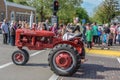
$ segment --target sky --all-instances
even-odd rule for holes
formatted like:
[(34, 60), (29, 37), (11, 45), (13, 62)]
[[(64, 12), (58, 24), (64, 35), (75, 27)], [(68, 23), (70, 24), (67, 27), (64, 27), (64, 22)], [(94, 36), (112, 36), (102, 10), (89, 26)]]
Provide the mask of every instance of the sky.
[(85, 11), (87, 11), (89, 16), (92, 16), (94, 12), (94, 9), (101, 3), (102, 3), (103, 0), (83, 0), (83, 2), (81, 6), (87, 10)]

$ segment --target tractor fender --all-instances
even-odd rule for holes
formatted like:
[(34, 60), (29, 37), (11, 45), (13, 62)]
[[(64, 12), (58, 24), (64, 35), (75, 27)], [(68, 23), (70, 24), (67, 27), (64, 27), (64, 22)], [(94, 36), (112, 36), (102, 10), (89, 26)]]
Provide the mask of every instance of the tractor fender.
[(82, 42), (79, 43), (81, 44), (75, 44), (74, 42), (68, 41), (61, 41), (56, 43), (52, 46), (55, 47), (56, 45), (63, 44), (68, 44), (74, 47), (74, 49), (75, 47), (79, 54), (83, 53), (82, 52), (82, 48), (84, 47)]
[(72, 47), (77, 47), (75, 43), (70, 41), (61, 41), (56, 43), (52, 46), (55, 47), (56, 45), (63, 44), (68, 44), (74, 46)]

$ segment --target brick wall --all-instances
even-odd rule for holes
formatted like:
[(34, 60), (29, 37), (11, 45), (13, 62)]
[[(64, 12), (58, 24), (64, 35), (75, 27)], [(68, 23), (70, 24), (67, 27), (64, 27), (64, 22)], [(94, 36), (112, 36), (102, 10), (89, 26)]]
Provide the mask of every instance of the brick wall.
[(3, 19), (5, 18), (5, 12), (6, 10), (4, 0), (1, 0), (0, 3), (0, 22), (4, 20)]
[[(9, 6), (8, 4), (7, 8), (8, 12), (7, 10), (8, 14), (7, 13), (8, 18), (7, 16), (8, 19), (6, 20), (11, 21), (11, 12), (14, 12), (14, 16), (13, 14), (14, 18), (15, 16), (14, 20), (19, 20), (17, 21), (21, 20), (25, 20), (29, 21), (30, 15), (32, 10), (33, 14), (36, 14), (37, 13), (33, 10), (25, 9), (12, 6)], [(6, 7), (4, 1), (5, 0), (0, 0), (0, 22), (3, 21), (3, 20), (6, 16)], [(35, 21), (36, 16), (34, 15), (34, 23)], [(19, 14), (19, 15), (16, 14), (20, 13)], [(21, 13), (23, 14), (20, 14)], [(28, 14), (29, 14), (29, 15), (28, 16)]]
[[(32, 14), (36, 14), (36, 12), (35, 11), (24, 9), (19, 8), (10, 6), (8, 6), (8, 20), (11, 20), (11, 12), (14, 12), (15, 16), (14, 14), (15, 18), (15, 20), (19, 20), (17, 18), (24, 20), (26, 20), (26, 18), (30, 18), (29, 17), (31, 13), (31, 11), (34, 13)], [(16, 13), (24, 13), (22, 14), (16, 15), (18, 14)], [(34, 22), (35, 20), (36, 15), (34, 18)], [(21, 17), (22, 17), (22, 18), (21, 19)], [(27, 20), (28, 20), (29, 19), (27, 19)]]

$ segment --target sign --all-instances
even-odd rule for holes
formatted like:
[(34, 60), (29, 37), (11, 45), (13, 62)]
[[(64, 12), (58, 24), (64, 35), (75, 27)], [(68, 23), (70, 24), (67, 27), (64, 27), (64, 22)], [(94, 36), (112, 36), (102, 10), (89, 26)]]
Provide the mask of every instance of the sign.
[(58, 24), (58, 17), (53, 15), (51, 18), (51, 23), (53, 26), (55, 22), (56, 23)]

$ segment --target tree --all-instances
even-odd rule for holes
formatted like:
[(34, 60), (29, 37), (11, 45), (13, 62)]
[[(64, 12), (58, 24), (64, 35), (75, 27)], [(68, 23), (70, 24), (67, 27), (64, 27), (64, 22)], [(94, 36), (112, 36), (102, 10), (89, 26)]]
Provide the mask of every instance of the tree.
[(37, 14), (38, 16), (38, 20), (43, 21), (44, 21), (45, 17), (48, 17), (52, 14), (51, 7), (52, 0), (46, 0), (48, 1), (44, 0), (29, 0), (28, 3), (29, 5), (35, 7), (36, 9)]
[(8, 0), (6, 1), (13, 2), (13, 0), (12, 0)]
[[(82, 18), (80, 19), (85, 18), (89, 17), (88, 16), (85, 10), (80, 7), (80, 5), (82, 2), (82, 0), (58, 0), (59, 2), (59, 9), (57, 13), (57, 14), (59, 18), (60, 21), (61, 19), (62, 23), (72, 22), (73, 21), (73, 17), (77, 17), (75, 16)], [(50, 18), (53, 13), (53, 0), (14, 0), (12, 1), (20, 4), (27, 5), (37, 8), (36, 9), (38, 20), (43, 21), (47, 18)]]
[(60, 19), (62, 23), (66, 23), (71, 22), (73, 21), (73, 17), (76, 17), (76, 7), (80, 7), (80, 5), (82, 2), (82, 0), (59, 0), (60, 6), (60, 8), (58, 12), (59, 19)]
[[(59, 0), (59, 5), (60, 5), (57, 15), (58, 15), (60, 20), (64, 20), (62, 21), (65, 22), (72, 21), (72, 18), (75, 17), (75, 8), (76, 6), (80, 6), (80, 5), (82, 1), (83, 0)], [(28, 1), (28, 4), (36, 8), (37, 9), (38, 17), (40, 15), (41, 18), (38, 18), (42, 21), (45, 21), (43, 20), (47, 17), (52, 17), (50, 16), (54, 13), (52, 13), (53, 11), (52, 12), (53, 8), (53, 0), (46, 0), (48, 1), (44, 0), (32, 0)]]
[(80, 18), (80, 22), (82, 19), (86, 19), (84, 20), (89, 21), (89, 17), (85, 9), (80, 7), (76, 7), (76, 16)]
[(95, 19), (99, 22), (104, 23), (109, 23), (113, 17), (114, 18), (116, 16), (115, 5), (114, 4), (114, 0), (106, 0), (101, 4), (99, 5), (93, 17)]

